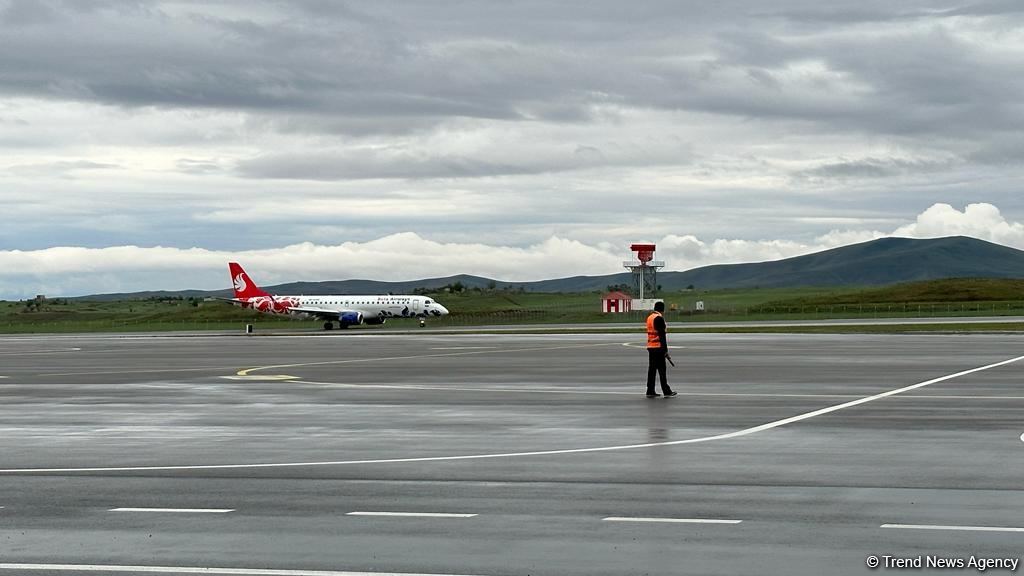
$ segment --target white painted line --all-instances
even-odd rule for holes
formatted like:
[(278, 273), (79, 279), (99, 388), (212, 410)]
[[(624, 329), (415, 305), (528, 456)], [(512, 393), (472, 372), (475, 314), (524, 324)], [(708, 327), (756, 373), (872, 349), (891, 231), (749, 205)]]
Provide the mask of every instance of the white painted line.
[(163, 508), (111, 508), (109, 512), (133, 512), (156, 513), (226, 513), (233, 512), (235, 509), (185, 509)]
[(0, 356), (15, 356), (34, 355), (81, 351), (82, 349), (78, 347), (71, 348), (67, 348), (44, 350), (31, 350), (7, 352), (0, 352)]
[[(565, 389), (554, 387), (519, 387), (515, 388), (499, 387), (472, 387), (402, 384), (362, 384), (296, 380), (295, 383), (349, 389), (391, 389), (493, 393), (554, 394), (637, 396), (637, 387), (617, 390)], [(851, 394), (811, 394), (789, 393), (738, 393), (716, 392), (678, 392), (679, 397), (743, 397), (766, 398), (799, 398), (818, 399), (822, 398), (847, 399), (861, 398), (863, 396)], [(903, 399), (972, 400), (1024, 400), (1024, 396), (973, 396), (951, 395), (912, 395), (908, 394), (899, 396)], [(1017, 410), (1017, 408), (1002, 408), (1009, 410)], [(236, 377), (241, 380), (249, 377)], [(230, 379), (235, 377), (221, 376)]]
[(354, 516), (370, 516), (393, 517), (419, 517), (442, 518), (468, 518), (475, 517), (479, 514), (464, 514), (442, 513), (428, 513), (406, 512), (377, 512), (357, 511), (348, 513), (345, 515)]
[(242, 469), (355, 465), (450, 461), (544, 456), (603, 452), (702, 443), (736, 438), (754, 434), (878, 400), (962, 376), (1011, 364), (1024, 359), (1024, 355), (1010, 359), (927, 380), (919, 383), (771, 422), (737, 431), (710, 436), (681, 440), (597, 447), (464, 455), (351, 460), (266, 463), (187, 465), (62, 468), (30, 468), (0, 469), (0, 474), (103, 472), (169, 471), (181, 470)]
[[(280, 368), (287, 368), (309, 366), (392, 361), (441, 357), (484, 354), (500, 352), (505, 353), (555, 350), (607, 346), (616, 343), (597, 343), (565, 346), (464, 351), (439, 354), (432, 354), (374, 358), (364, 358), (277, 365), (254, 367), (236, 371), (237, 376), (248, 376), (249, 372)], [(42, 373), (37, 376), (60, 376), (105, 375), (167, 373), (230, 370), (234, 367), (211, 367), (160, 369), (140, 369), (105, 371), (73, 372), (57, 373)]]
[(1024, 532), (1024, 528), (1012, 527), (965, 526), (921, 525), (899, 524), (882, 524), (881, 528), (907, 529), (930, 530), (976, 531), (1009, 532)]
[(176, 373), (197, 372), (204, 371), (217, 372), (234, 369), (236, 367), (226, 366), (210, 366), (208, 367), (180, 368), (172, 369), (141, 369), (102, 371), (76, 372), (54, 373), (41, 373), (36, 375), (46, 377), (55, 376), (105, 375), (141, 374), (158, 373)]
[[(296, 383), (338, 388), (361, 389), (390, 389), (497, 393), (552, 394), (593, 395), (638, 396), (637, 387), (627, 390), (560, 389), (556, 387), (524, 387), (518, 388), (496, 387), (474, 387), (391, 384), (359, 384), (324, 382), (297, 379)], [(781, 394), (759, 393), (695, 393), (679, 392), (678, 396), (691, 396), (695, 397), (710, 396), (744, 397), (827, 398), (861, 398), (857, 395), (821, 394)]]
[(497, 349), (497, 347), (491, 346), (457, 346), (455, 347), (434, 347), (430, 349), (435, 350), (471, 350), (475, 349), (479, 350), (486, 349)]
[(453, 574), (433, 574), (382, 572), (365, 572), (305, 570), (265, 569), (201, 567), (150, 566), (128, 565), (90, 565), (68, 564), (30, 564), (0, 563), (0, 570), (9, 570), (22, 571), (33, 570), (87, 572), (109, 572), (146, 573), (235, 575), (244, 576), (466, 576)]
[(1024, 442), (1024, 434), (1023, 432), (1020, 438), (1021, 441)]
[(284, 369), (296, 367), (376, 362), (462, 356), (497, 353), (507, 353), (541, 351), (587, 348), (612, 345), (616, 343), (603, 342), (577, 345), (538, 347), (510, 349), (503, 349), (464, 351), (439, 354), (427, 354), (374, 358), (363, 358), (327, 361), (273, 365), (248, 368), (237, 372), (238, 376), (245, 376), (254, 371), (262, 371), (272, 369)]
[(234, 375), (232, 376), (222, 376), (219, 378), (232, 380), (253, 381), (280, 381), (297, 379), (299, 377), (287, 375), (248, 375), (242, 376)]
[[(646, 344), (630, 342), (626, 342), (626, 343), (621, 344), (626, 347), (637, 348), (646, 348)], [(671, 349), (682, 349), (686, 348), (685, 346), (669, 345), (668, 348)]]
[(602, 519), (603, 521), (616, 522), (630, 522), (653, 523), (682, 523), (705, 524), (739, 524), (743, 520), (713, 519), (693, 519), (671, 518), (655, 518), (633, 517), (607, 517)]

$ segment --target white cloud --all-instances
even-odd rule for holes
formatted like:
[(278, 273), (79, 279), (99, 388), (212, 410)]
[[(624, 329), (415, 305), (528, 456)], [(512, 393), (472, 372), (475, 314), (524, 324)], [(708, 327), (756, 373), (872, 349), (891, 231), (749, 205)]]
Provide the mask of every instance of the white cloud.
[(1008, 222), (996, 206), (986, 203), (969, 204), (962, 212), (945, 203), (936, 203), (918, 216), (915, 222), (898, 228), (893, 235), (920, 238), (927, 238), (960, 235), (969, 236), (1001, 244), (1024, 249), (1024, 224), (1017, 222)]
[(124, 246), (103, 248), (57, 247), (32, 251), (0, 251), (0, 297), (23, 298), (41, 293), (72, 296), (106, 291), (171, 290), (192, 288), (215, 289), (228, 286), (226, 262), (236, 260), (243, 263), (258, 282), (268, 284), (299, 280), (332, 280), (358, 278), (382, 280), (408, 280), (468, 273), (510, 280), (532, 280), (564, 275), (601, 274), (616, 272), (622, 256), (566, 238), (552, 237), (538, 244), (523, 248), (466, 243), (442, 243), (425, 239), (414, 233), (400, 233), (361, 243), (351, 242), (333, 246), (304, 243), (273, 249), (230, 252), (201, 249)]
[[(440, 242), (409, 232), (387, 235), (371, 241), (327, 245), (305, 242), (273, 249), (232, 251), (191, 248), (121, 246), (104, 248), (56, 247), (31, 251), (0, 251), (0, 298), (26, 298), (42, 292), (51, 296), (146, 290), (215, 289), (228, 287), (226, 263), (233, 260), (244, 263), (257, 281), (265, 285), (301, 280), (312, 281), (353, 279), (412, 280), (465, 273), (510, 281), (523, 281), (579, 275), (603, 275), (622, 271), (621, 262), (630, 258), (627, 244), (600, 242), (593, 245), (556, 235), (523, 248), (472, 242)], [(732, 239), (702, 240), (696, 236), (669, 234), (653, 241), (658, 245), (657, 259), (666, 261), (668, 270), (683, 270), (706, 265), (777, 260), (886, 236), (925, 237), (967, 235), (1024, 249), (1024, 224), (1007, 221), (992, 204), (970, 204), (961, 212), (946, 204), (935, 204), (917, 216), (915, 221), (887, 233), (869, 230), (835, 230), (808, 243), (775, 239), (752, 240)]]

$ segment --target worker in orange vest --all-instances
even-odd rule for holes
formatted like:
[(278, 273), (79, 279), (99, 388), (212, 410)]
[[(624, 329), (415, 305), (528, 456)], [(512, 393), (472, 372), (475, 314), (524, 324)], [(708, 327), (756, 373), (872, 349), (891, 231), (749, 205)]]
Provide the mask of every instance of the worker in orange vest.
[(664, 301), (657, 301), (654, 306), (654, 310), (648, 317), (646, 321), (647, 339), (647, 348), (649, 355), (649, 362), (646, 394), (647, 398), (655, 398), (659, 397), (655, 390), (655, 372), (660, 378), (661, 391), (666, 398), (677, 396), (677, 392), (671, 390), (667, 382), (667, 373), (666, 360), (670, 358), (667, 341), (667, 325), (663, 316), (664, 308)]

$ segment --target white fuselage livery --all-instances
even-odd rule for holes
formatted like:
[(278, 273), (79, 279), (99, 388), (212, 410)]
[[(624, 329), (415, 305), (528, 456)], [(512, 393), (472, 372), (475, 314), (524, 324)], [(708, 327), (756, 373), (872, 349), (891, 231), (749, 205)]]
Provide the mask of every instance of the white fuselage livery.
[(424, 318), (445, 316), (449, 310), (429, 297), (414, 295), (338, 295), (284, 296), (270, 295), (257, 287), (237, 263), (229, 263), (235, 295), (232, 301), (242, 306), (264, 312), (278, 314), (292, 314), (319, 318), (325, 321), (325, 328), (330, 329), (336, 321), (340, 327), (362, 324), (383, 324), (388, 318), (420, 318), (422, 325)]
[(270, 313), (283, 313), (316, 317), (330, 322), (337, 321), (340, 325), (373, 324), (383, 324), (388, 318), (415, 318), (438, 317), (448, 314), (448, 310), (430, 297), (405, 295), (324, 295), (302, 296), (272, 296), (268, 295), (234, 299), (243, 306)]

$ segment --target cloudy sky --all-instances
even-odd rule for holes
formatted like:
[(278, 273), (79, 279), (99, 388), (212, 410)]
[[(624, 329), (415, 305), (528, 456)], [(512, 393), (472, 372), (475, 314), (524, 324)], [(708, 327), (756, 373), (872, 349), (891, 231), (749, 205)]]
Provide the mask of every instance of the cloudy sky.
[(0, 298), (139, 290), (228, 287), (226, 261), (238, 258), (260, 282), (362, 278), (397, 280), (470, 273), (513, 281), (618, 271), (632, 241), (655, 241), (669, 269), (786, 257), (888, 235), (927, 237), (964, 234), (1024, 249), (1024, 74), (1024, 4), (1014, 0), (916, 0), (524, 1), (0, 0)]

